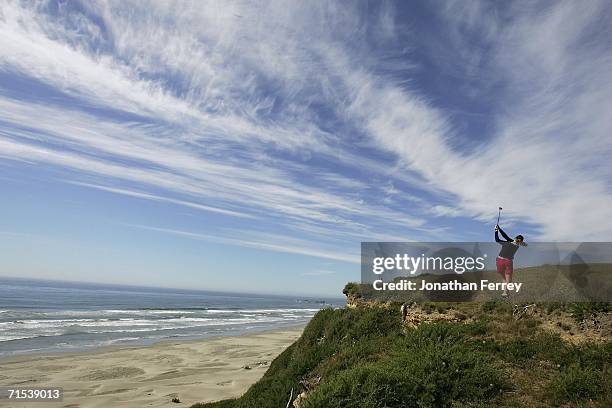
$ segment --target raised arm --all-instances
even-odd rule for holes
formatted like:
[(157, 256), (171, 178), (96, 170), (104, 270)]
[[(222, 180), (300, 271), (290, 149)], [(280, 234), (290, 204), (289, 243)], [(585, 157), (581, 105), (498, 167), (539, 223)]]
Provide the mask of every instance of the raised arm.
[(512, 242), (513, 240), (503, 231), (499, 225), (497, 225), (495, 231), (495, 238), (496, 242), (505, 242), (501, 240), (500, 240), (498, 235), (498, 231), (499, 231), (507, 243), (508, 242)]

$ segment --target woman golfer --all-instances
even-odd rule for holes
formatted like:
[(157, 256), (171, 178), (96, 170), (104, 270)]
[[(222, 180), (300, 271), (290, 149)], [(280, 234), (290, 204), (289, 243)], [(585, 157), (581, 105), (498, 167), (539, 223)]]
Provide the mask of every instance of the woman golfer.
[[(501, 249), (496, 261), (497, 272), (503, 277), (506, 284), (512, 282), (513, 264), (513, 258), (520, 246), (524, 246), (528, 245), (524, 241), (524, 237), (521, 235), (517, 235), (513, 241), (498, 225), (495, 226), (495, 240), (501, 245)], [(502, 296), (506, 297), (508, 294), (506, 287), (503, 291)], [(505, 240), (501, 240), (498, 235), (500, 232)]]

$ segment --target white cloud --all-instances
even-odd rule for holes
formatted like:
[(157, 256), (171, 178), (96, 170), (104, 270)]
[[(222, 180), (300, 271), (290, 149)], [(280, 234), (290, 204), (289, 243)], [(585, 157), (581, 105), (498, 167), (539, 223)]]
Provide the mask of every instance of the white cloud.
[(359, 255), (347, 253), (341, 253), (331, 250), (327, 251), (322, 249), (309, 247), (310, 243), (303, 241), (297, 240), (287, 236), (274, 235), (272, 242), (268, 241), (265, 234), (252, 234), (253, 239), (243, 239), (244, 232), (239, 232), (234, 236), (216, 236), (188, 231), (140, 225), (133, 225), (134, 227), (156, 232), (173, 235), (190, 239), (238, 246), (251, 248), (262, 249), (276, 252), (296, 254), (358, 264), (360, 263), (360, 259)]
[[(0, 90), (0, 154), (2, 158), (67, 169), (66, 180), (114, 194), (190, 207), (233, 217), (252, 217), (288, 231), (275, 245), (271, 237), (259, 248), (295, 250), (278, 244), (290, 236), (304, 236), (309, 254), (317, 254), (320, 238), (347, 252), (345, 243), (363, 240), (411, 240), (453, 235), (427, 221), (433, 216), (465, 216), (489, 223), (501, 203), (511, 220), (520, 218), (542, 231), (540, 239), (605, 239), (610, 236), (611, 197), (609, 186), (612, 175), (606, 160), (611, 154), (609, 109), (612, 92), (612, 53), (589, 29), (600, 20), (605, 3), (557, 3), (543, 10), (511, 8), (498, 18), (486, 3), (453, 3), (440, 11), (452, 43), (453, 59), (443, 63), (456, 68), (474, 90), (489, 89), (491, 77), (499, 88), (492, 134), (466, 136), (477, 141), (474, 152), (460, 151), (455, 142), (458, 132), (445, 109), (439, 108), (412, 81), (400, 81), (379, 69), (410, 71), (419, 65), (404, 57), (398, 67), (378, 61), (367, 34), (375, 32), (375, 44), (397, 43), (398, 24), (392, 7), (382, 6), (372, 30), (365, 30), (361, 11), (340, 3), (227, 3), (215, 5), (187, 1), (178, 3), (138, 1), (87, 2), (83, 14), (62, 5), (53, 17), (45, 12), (45, 3), (5, 2), (0, 7), (0, 72), (42, 82), (58, 92), (58, 96), (12, 95)], [(485, 54), (469, 43), (475, 34), (492, 50)], [(484, 79), (477, 78), (484, 65), (488, 71)], [(398, 44), (409, 50), (416, 45)], [(416, 196), (426, 191), (428, 199)]]
[(156, 195), (135, 191), (92, 184), (72, 181), (70, 184), (92, 188), (113, 193), (150, 200), (155, 201), (160, 201), (205, 211), (243, 218), (254, 218), (252, 215), (204, 205), (192, 202), (181, 200), (173, 199)]
[[(523, 13), (499, 32), (488, 27), (489, 40), (498, 52), (493, 63), (504, 77), (508, 91), (498, 97), (509, 104), (496, 118), (498, 131), (490, 140), (472, 152), (459, 152), (450, 147), (449, 139), (454, 133), (442, 111), (433, 107), (415, 92), (388, 85), (375, 75), (353, 72), (349, 66), (342, 67), (348, 87), (353, 88), (356, 96), (350, 107), (350, 112), (361, 118), (369, 132), (378, 142), (404, 159), (412, 169), (417, 170), (440, 189), (454, 194), (462, 214), (490, 221), (497, 204), (503, 204), (509, 215), (540, 226), (542, 239), (565, 240), (607, 239), (612, 232), (612, 225), (604, 221), (612, 217), (612, 195), (609, 188), (612, 172), (607, 160), (612, 152), (609, 121), (605, 119), (612, 99), (612, 50), (588, 39), (597, 33), (587, 33), (597, 22), (606, 3), (591, 3), (585, 8), (575, 3), (559, 3), (540, 13)], [(479, 9), (477, 21), (488, 23), (495, 15)], [(453, 14), (448, 16), (449, 21), (458, 24), (466, 23)]]

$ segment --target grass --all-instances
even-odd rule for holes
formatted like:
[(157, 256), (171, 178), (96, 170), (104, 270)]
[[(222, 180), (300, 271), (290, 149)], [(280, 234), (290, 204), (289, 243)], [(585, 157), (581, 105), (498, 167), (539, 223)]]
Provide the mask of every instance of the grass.
[[(309, 323), (300, 339), (277, 357), (263, 377), (240, 398), (193, 406), (198, 408), (243, 407), (285, 407), (293, 388), (293, 398), (305, 390), (308, 397), (302, 401), (301, 408), (339, 407), (472, 407), (499, 406), (512, 407), (537, 406), (612, 406), (612, 379), (609, 365), (612, 360), (612, 343), (575, 346), (541, 330), (537, 321), (530, 318), (515, 321), (506, 304), (493, 302), (477, 307), (465, 305), (468, 322), (438, 322), (422, 324), (415, 329), (403, 328), (397, 308), (370, 307), (320, 311)], [(453, 306), (430, 305), (434, 311), (447, 310)]]
[(569, 367), (561, 372), (551, 383), (551, 389), (550, 396), (551, 400), (557, 404), (562, 404), (568, 402), (573, 402), (590, 401), (599, 397), (604, 392), (605, 382), (601, 378), (601, 374), (598, 370), (573, 364)]

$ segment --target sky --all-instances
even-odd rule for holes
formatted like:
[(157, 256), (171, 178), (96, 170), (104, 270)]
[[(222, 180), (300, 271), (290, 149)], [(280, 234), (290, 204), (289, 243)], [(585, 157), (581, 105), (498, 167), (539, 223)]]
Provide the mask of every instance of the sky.
[(511, 234), (523, 233), (528, 241), (611, 241), (612, 231), (612, 25), (612, 6), (607, 1), (487, 2), (179, 1), (4, 1), (0, 8), (0, 275), (258, 293), (339, 295), (345, 282), (359, 279), (359, 254), (361, 241), (490, 241), (499, 206), (503, 206), (502, 225)]

